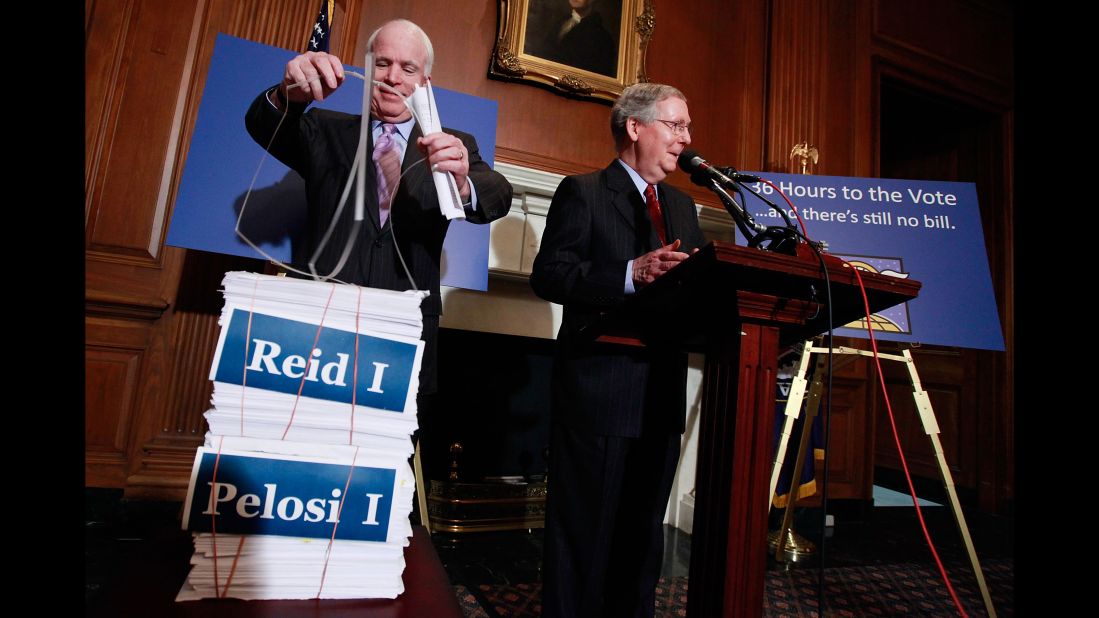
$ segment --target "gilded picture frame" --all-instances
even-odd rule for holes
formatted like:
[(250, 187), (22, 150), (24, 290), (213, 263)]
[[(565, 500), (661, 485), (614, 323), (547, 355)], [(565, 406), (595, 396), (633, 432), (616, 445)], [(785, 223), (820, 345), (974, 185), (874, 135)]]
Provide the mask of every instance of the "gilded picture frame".
[(654, 12), (651, 0), (499, 0), (498, 33), (489, 71), (493, 76), (548, 85), (558, 92), (583, 98), (614, 101), (626, 86), (648, 80), (645, 71), (645, 53), (654, 28)]

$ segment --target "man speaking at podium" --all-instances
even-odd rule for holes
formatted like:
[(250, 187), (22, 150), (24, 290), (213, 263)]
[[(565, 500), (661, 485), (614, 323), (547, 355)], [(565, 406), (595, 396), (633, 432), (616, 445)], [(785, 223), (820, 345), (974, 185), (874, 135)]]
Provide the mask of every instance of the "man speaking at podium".
[(564, 178), (553, 197), (542, 242), (533, 267), (531, 286), (540, 297), (565, 306), (555, 357), (544, 562), (543, 615), (552, 618), (654, 616), (655, 592), (663, 555), (663, 520), (679, 455), (685, 416), (686, 354), (671, 349), (629, 347), (587, 342), (578, 337), (578, 329), (665, 273), (705, 243), (692, 199), (662, 182), (677, 166), (678, 156), (690, 142), (690, 117), (685, 96), (673, 86), (644, 83), (627, 87), (612, 108), (611, 129), (619, 157), (602, 171)]
[[(335, 276), (339, 281), (370, 287), (402, 291), (414, 288), (401, 263), (401, 256), (417, 287), (431, 293), (422, 303), (424, 351), (420, 375), (418, 408), (425, 410), (424, 396), (436, 391), (436, 340), (441, 309), (440, 288), (440, 258), (449, 220), (441, 214), (431, 170), (453, 173), (468, 222), (483, 224), (504, 216), (511, 206), (512, 189), (507, 180), (482, 160), (473, 136), (449, 129), (424, 136), (404, 102), (417, 85), (426, 85), (434, 59), (432, 44), (423, 29), (406, 19), (387, 22), (371, 34), (367, 46), (374, 55), (373, 79), (389, 87), (375, 85), (370, 104), (370, 131), (365, 192), (367, 212), (347, 262)], [(246, 126), (253, 139), (264, 148), (275, 137), (269, 152), (302, 176), (307, 190), (308, 216), (304, 253), (306, 259), (314, 253), (333, 217), (352, 166), (360, 134), (361, 116), (318, 109), (304, 110), (310, 102), (324, 100), (345, 81), (343, 65), (338, 57), (324, 52), (307, 52), (287, 62), (281, 83), (260, 94), (246, 113)], [(328, 274), (336, 267), (352, 228), (353, 207), (347, 205), (316, 265), (317, 273)], [(394, 184), (399, 188), (389, 204), (387, 199)], [(408, 173), (397, 182), (401, 171)], [(427, 160), (413, 167), (421, 157)]]

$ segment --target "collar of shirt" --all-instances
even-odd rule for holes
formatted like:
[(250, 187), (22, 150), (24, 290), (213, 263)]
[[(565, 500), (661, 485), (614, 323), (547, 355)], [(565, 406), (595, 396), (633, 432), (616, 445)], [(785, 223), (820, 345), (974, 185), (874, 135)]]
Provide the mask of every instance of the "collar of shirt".
[[(645, 190), (649, 183), (646, 182), (637, 172), (621, 159), (620, 158), (616, 160), (627, 172), (642, 198), (645, 199)], [(659, 195), (659, 190), (657, 186), (658, 193)]]
[(563, 21), (557, 35), (558, 43), (576, 26), (580, 23), (581, 19), (578, 13), (574, 10), (572, 10), (569, 18)]

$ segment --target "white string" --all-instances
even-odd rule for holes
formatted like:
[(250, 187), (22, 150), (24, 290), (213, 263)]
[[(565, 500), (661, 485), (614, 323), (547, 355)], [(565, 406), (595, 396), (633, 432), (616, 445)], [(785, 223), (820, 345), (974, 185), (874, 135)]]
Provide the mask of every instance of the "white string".
[[(355, 156), (340, 200), (325, 233), (308, 262), (310, 274), (315, 280), (328, 280), (343, 268), (358, 237), (363, 218), (364, 204), (366, 132), (369, 125), (368, 102), (372, 94), (372, 89), (364, 88), (360, 126), (360, 134)], [(316, 270), (316, 260), (326, 246), (339, 221), (353, 182), (356, 177), (360, 180), (356, 191), (356, 208), (352, 226), (339, 260), (328, 276), (319, 276)], [(367, 52), (365, 66), (373, 67), (372, 53)], [(365, 76), (351, 71), (345, 71), (345, 74), (352, 74), (366, 81)], [(315, 79), (320, 80), (318, 75)], [(284, 115), (288, 110), (288, 105)]]
[[(272, 145), (288, 114), (289, 104), (284, 105), (283, 114), (276, 126), (262, 156), (244, 197), (234, 230), (237, 236), (258, 253), (284, 270), (312, 278), (318, 281), (329, 281), (347, 283), (333, 276), (342, 270), (359, 235), (365, 209), (364, 203), (365, 181), (366, 136), (369, 125), (369, 105), (372, 94), (370, 88), (364, 88), (363, 107), (360, 139), (352, 165), (339, 202), (326, 231), (308, 263), (310, 273), (291, 266), (272, 256), (250, 240), (241, 229), (241, 222), (258, 177)], [(359, 180), (356, 190), (356, 209), (351, 230), (338, 262), (333, 270), (326, 275), (318, 274), (315, 267), (316, 260), (328, 243), (350, 194), (350, 190), (356, 176)], [(371, 87), (380, 87), (399, 96), (419, 125), (424, 126), (419, 116), (407, 97), (389, 85), (375, 80), (370, 80)], [(399, 261), (414, 291), (420, 291), (407, 266), (396, 240), (394, 221), (390, 218), (390, 230)], [(389, 200), (391, 204), (403, 178), (411, 169), (425, 160), (422, 156), (400, 173), (397, 184), (390, 188)], [(311, 82), (321, 82), (318, 75), (304, 81), (288, 85), (286, 90), (302, 87)], [(365, 75), (345, 68), (344, 73), (366, 81)], [(373, 66), (372, 55), (368, 53), (365, 66)]]

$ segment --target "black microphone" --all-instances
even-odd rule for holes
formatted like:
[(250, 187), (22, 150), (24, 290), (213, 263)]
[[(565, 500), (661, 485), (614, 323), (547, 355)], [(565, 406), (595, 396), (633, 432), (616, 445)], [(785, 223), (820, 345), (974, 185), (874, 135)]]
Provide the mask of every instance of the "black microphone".
[(721, 184), (731, 186), (741, 182), (759, 182), (760, 178), (754, 175), (741, 173), (731, 167), (719, 168), (708, 162), (694, 151), (689, 149), (682, 151), (678, 158), (679, 167), (690, 175), (693, 183), (703, 186), (708, 186), (711, 179)]

